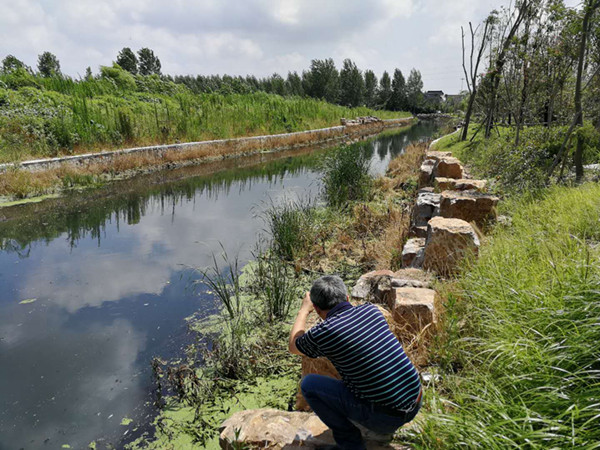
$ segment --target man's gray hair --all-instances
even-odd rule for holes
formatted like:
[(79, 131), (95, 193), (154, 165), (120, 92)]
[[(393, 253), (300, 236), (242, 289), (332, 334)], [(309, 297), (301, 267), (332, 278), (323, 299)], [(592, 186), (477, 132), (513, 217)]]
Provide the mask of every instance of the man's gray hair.
[(333, 276), (327, 275), (316, 280), (313, 284), (310, 291), (310, 297), (313, 304), (324, 310), (329, 310), (338, 304), (347, 300), (347, 289), (342, 279), (338, 276)]

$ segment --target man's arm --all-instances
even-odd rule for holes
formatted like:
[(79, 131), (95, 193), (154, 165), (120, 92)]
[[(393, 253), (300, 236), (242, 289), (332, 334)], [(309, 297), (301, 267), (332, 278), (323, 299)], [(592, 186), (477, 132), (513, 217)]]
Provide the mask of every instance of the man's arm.
[(310, 299), (310, 294), (308, 291), (305, 296), (290, 333), (289, 340), (289, 349), (290, 353), (298, 355), (303, 355), (296, 346), (296, 339), (300, 337), (305, 334), (306, 330), (306, 321), (308, 316), (313, 309), (313, 305)]

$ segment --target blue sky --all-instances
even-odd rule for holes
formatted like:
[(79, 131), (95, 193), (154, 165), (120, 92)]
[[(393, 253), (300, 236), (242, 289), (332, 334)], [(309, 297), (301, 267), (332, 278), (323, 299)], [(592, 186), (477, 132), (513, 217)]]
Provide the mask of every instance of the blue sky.
[(374, 0), (365, 1), (345, 0), (187, 0), (0, 0), (0, 58), (12, 53), (33, 67), (36, 63), (38, 54), (46, 50), (57, 54), (64, 73), (73, 76), (83, 75), (88, 65), (96, 73), (100, 65), (109, 65), (122, 47), (128, 46), (135, 50), (145, 46), (152, 48), (161, 60), (164, 74), (252, 74), (264, 76), (277, 72), (285, 75), (290, 70), (301, 71), (309, 66), (311, 59), (333, 57), (339, 67), (346, 56), (353, 59), (361, 69), (372, 68), (378, 76), (385, 70), (391, 71), (398, 66), (406, 76), (413, 67), (421, 70), (426, 90), (443, 90), (447, 93), (456, 93), (463, 87), (461, 61), (460, 26), (480, 21), (491, 11), (509, 3), (498, 0)]

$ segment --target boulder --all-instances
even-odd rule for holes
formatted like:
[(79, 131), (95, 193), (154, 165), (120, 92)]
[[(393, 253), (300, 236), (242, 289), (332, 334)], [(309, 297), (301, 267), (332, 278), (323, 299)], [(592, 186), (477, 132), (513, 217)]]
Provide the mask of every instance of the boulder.
[(409, 237), (426, 238), (427, 236), (427, 226), (417, 226), (413, 224), (412, 224), (409, 230)]
[(495, 219), (495, 208), (500, 198), (492, 195), (471, 190), (469, 191), (445, 191), (441, 193), (440, 212), (441, 217), (462, 219), (468, 222), (475, 222), (479, 227), (483, 227), (490, 221)]
[(463, 191), (468, 190), (473, 190), (483, 192), (485, 189), (487, 184), (487, 180), (458, 179), (447, 178), (443, 177), (437, 177), (434, 179), (436, 191), (441, 192), (447, 190)]
[(426, 159), (430, 159), (437, 162), (438, 161), (442, 158), (448, 157), (452, 157), (452, 153), (448, 151), (436, 151), (428, 150), (426, 153)]
[(424, 238), (412, 238), (407, 241), (403, 248), (402, 255), (402, 263), (403, 267), (419, 267), (422, 265), (424, 257), (425, 241), (427, 240)]
[(431, 184), (433, 177), (434, 169), (436, 165), (436, 161), (429, 159), (425, 159), (420, 167), (419, 182), (419, 187), (423, 187), (428, 186)]
[[(432, 274), (421, 269), (415, 268), (404, 268), (394, 272), (392, 280), (392, 287), (430, 287), (434, 279)], [(399, 284), (403, 281), (414, 283), (418, 283), (421, 285), (403, 285)]]
[(433, 289), (405, 287), (395, 289), (395, 301), (393, 307), (393, 318), (397, 325), (412, 335), (416, 335), (421, 334), (424, 330), (429, 328), (436, 323), (437, 319), (436, 314), (436, 308), (437, 294)]
[(463, 179), (463, 168), (460, 162), (457, 158), (451, 157), (441, 157), (437, 162), (434, 169), (433, 173), (433, 177), (441, 177), (457, 179)]
[[(335, 444), (331, 431), (314, 413), (281, 411), (269, 408), (246, 410), (237, 412), (224, 422), (219, 429), (220, 434), (219, 439), (220, 447), (225, 450), (232, 450), (240, 448), (258, 448), (278, 450), (285, 449), (308, 449)], [(383, 436), (362, 429), (367, 448), (375, 450), (386, 449), (404, 450), (409, 447), (396, 444), (382, 444)]]
[(428, 233), (426, 243), (423, 267), (427, 270), (432, 270), (443, 276), (455, 274), (462, 261), (467, 257), (477, 255), (480, 244), (478, 236), (473, 227), (467, 222), (463, 220), (440, 217), (435, 217), (430, 220), (428, 224)]
[(367, 301), (378, 304), (388, 305), (390, 301), (389, 298), (392, 294), (391, 279), (393, 275), (393, 272), (389, 270), (378, 270), (367, 273), (361, 276), (352, 290), (351, 294), (352, 300)]
[(424, 190), (420, 190), (417, 196), (417, 199), (412, 212), (412, 224), (415, 226), (425, 226), (431, 218), (439, 214), (439, 209), (441, 198), (441, 194), (438, 194)]

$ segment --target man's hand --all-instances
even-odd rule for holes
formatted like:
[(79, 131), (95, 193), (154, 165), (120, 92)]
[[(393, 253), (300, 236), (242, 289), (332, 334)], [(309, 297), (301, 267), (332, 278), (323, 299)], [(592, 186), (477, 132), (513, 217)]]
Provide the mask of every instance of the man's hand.
[(309, 313), (313, 311), (314, 310), (314, 306), (311, 300), (310, 296), (310, 292), (307, 291), (303, 299), (302, 304), (300, 309), (305, 311)]
[(307, 291), (303, 299), (302, 304), (295, 320), (295, 322), (290, 333), (289, 342), (289, 350), (292, 354), (303, 355), (297, 348), (295, 343), (296, 339), (303, 335), (306, 330), (306, 320), (308, 316), (314, 309), (313, 303), (310, 298), (310, 293)]

